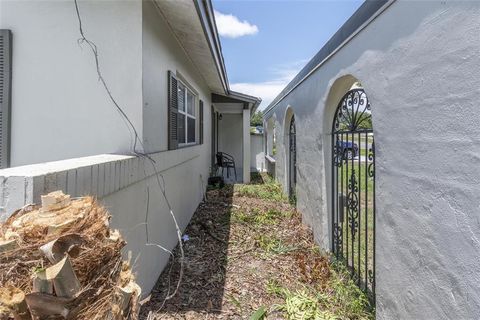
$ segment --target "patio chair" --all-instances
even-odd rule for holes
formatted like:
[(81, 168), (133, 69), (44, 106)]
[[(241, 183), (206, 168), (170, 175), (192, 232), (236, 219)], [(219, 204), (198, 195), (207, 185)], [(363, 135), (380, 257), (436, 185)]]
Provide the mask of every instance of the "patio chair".
[(234, 159), (232, 156), (226, 153), (222, 152), (217, 152), (216, 155), (217, 167), (219, 168), (217, 169), (222, 168), (222, 175), (223, 177), (225, 167), (227, 170), (227, 178), (229, 178), (229, 171), (232, 167), (234, 171), (235, 181), (237, 180), (236, 167)]

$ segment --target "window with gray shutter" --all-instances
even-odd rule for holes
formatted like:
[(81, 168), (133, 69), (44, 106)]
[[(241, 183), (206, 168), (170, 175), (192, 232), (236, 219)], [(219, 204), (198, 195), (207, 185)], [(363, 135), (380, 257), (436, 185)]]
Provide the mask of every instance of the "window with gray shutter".
[(0, 168), (5, 168), (9, 167), (10, 161), (10, 121), (11, 99), (12, 60), (12, 34), (10, 30), (0, 29)]
[(169, 85), (168, 96), (168, 149), (173, 150), (178, 148), (178, 81), (170, 70), (168, 73), (168, 81)]
[(199, 140), (199, 144), (203, 144), (204, 136), (204, 113), (203, 102), (201, 99), (199, 102), (199, 108), (200, 124), (199, 133), (200, 135)]

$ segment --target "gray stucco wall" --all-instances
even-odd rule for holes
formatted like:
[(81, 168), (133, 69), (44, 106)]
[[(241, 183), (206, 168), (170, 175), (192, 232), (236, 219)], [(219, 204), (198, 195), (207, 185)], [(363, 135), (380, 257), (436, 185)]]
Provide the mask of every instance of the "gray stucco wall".
[[(124, 152), (130, 151), (132, 138), (124, 121), (107, 97), (96, 73), (94, 57), (86, 44), (79, 45), (79, 27), (73, 1), (12, 1), (0, 0), (0, 28), (12, 30), (13, 39), (11, 166), (15, 166), (103, 153)], [(82, 16), (84, 32), (97, 46), (103, 75), (115, 97), (141, 134), (142, 126), (142, 1), (79, 1), (80, 12)]]
[[(171, 32), (167, 23), (151, 1), (143, 1), (143, 17), (142, 38), (143, 48), (142, 52), (143, 76), (143, 118), (144, 124), (143, 128), (145, 147), (148, 152), (156, 152), (168, 149), (167, 123), (168, 117), (168, 80), (167, 76), (168, 71), (172, 71), (185, 83), (193, 89), (198, 98), (204, 101), (204, 137), (210, 136), (210, 118), (211, 92), (203, 79), (176, 39)], [(196, 115), (198, 116), (198, 101)], [(205, 138), (206, 143), (210, 141)], [(197, 137), (199, 132), (197, 127)]]
[(218, 151), (227, 153), (234, 157), (236, 165), (237, 171), (237, 176), (240, 180), (242, 176), (243, 160), (243, 137), (242, 114), (222, 114), (222, 120), (219, 120), (219, 128), (218, 132), (219, 138)]
[(251, 143), (250, 166), (251, 171), (255, 171), (262, 172), (266, 170), (265, 163), (264, 140), (263, 134), (250, 134)]
[(306, 222), (312, 226), (318, 243), (328, 251), (330, 247), (329, 185), (330, 175), (330, 133), (334, 110), (343, 95), (357, 79), (362, 83), (371, 102), (376, 149), (376, 202), (377, 206), (376, 259), (377, 319), (476, 319), (480, 313), (480, 269), (477, 264), (480, 253), (480, 222), (479, 218), (480, 182), (480, 114), (478, 110), (478, 84), (480, 80), (480, 2), (430, 1), (418, 2), (396, 1), (336, 53), (266, 115), (266, 120), (274, 116), (276, 120), (277, 139), (276, 178), (286, 186), (285, 161), (285, 115), (287, 107), (291, 107), (295, 115), (297, 126), (297, 159), (298, 167), (297, 202)]

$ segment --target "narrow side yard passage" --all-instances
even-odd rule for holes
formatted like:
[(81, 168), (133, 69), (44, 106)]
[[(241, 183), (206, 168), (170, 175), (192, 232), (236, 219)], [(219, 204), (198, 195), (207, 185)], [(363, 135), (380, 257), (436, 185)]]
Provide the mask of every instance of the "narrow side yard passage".
[(251, 184), (245, 185), (237, 184), (209, 190), (205, 201), (198, 208), (184, 234), (184, 275), (177, 295), (166, 302), (165, 297), (174, 291), (180, 272), (179, 254), (178, 246), (174, 253), (176, 259), (171, 260), (160, 277), (149, 302), (144, 305), (141, 312), (141, 319), (329, 319), (355, 319), (374, 318), (374, 313), (365, 296), (350, 279), (349, 275), (340, 265), (330, 262), (330, 257), (320, 251), (314, 243), (310, 230), (302, 224), (300, 215), (288, 202), (279, 185), (266, 175), (253, 175)]

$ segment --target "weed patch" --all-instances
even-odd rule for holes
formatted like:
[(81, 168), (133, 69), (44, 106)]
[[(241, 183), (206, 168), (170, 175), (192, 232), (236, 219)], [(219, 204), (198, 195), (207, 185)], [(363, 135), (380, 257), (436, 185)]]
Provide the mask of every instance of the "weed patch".
[(256, 242), (259, 248), (260, 248), (266, 253), (272, 255), (280, 254), (284, 254), (288, 253), (297, 249), (297, 247), (287, 245), (281, 240), (280, 239), (273, 236), (265, 235), (261, 235), (256, 238)]
[(283, 211), (276, 209), (270, 209), (263, 211), (257, 208), (253, 208), (248, 212), (240, 209), (232, 210), (232, 221), (239, 223), (252, 224), (252, 226), (261, 225), (271, 225), (275, 224), (284, 218), (291, 218), (295, 213), (293, 210)]
[(178, 261), (179, 257), (178, 249), (160, 278), (158, 285), (152, 292), (152, 299), (141, 309), (145, 319), (149, 311), (156, 312), (159, 317), (178, 320), (183, 319), (199, 320), (204, 319), (302, 319), (306, 320), (337, 319), (374, 319), (374, 310), (370, 306), (366, 296), (351, 279), (347, 269), (340, 263), (331, 263), (330, 258), (314, 242), (312, 233), (301, 221), (301, 216), (289, 203), (280, 186), (267, 174), (252, 175), (252, 182), (247, 185), (235, 185), (215, 186), (207, 191), (207, 201), (200, 205), (185, 232), (189, 237), (184, 246), (186, 262), (185, 271), (179, 293), (163, 305), (163, 299), (171, 283), (175, 281), (180, 273)]
[[(250, 197), (273, 201), (279, 201), (284, 203), (288, 203), (288, 198), (283, 192), (282, 186), (278, 183), (273, 180), (272, 178), (265, 174), (266, 175), (261, 175), (263, 183), (254, 183), (239, 185), (235, 185), (234, 189), (235, 195), (243, 197)], [(258, 180), (257, 178), (253, 181)]]
[(305, 319), (319, 320), (320, 319), (373, 319), (374, 315), (373, 310), (370, 306), (365, 293), (361, 291), (351, 279), (349, 274), (345, 267), (337, 263), (330, 264), (326, 258), (318, 259), (312, 265), (308, 262), (297, 257), (302, 275), (302, 281), (296, 284), (297, 289), (291, 289), (282, 285), (277, 279), (268, 279), (265, 289), (267, 293), (282, 299), (282, 302), (275, 306), (275, 309), (283, 312), (286, 318), (290, 320)]

